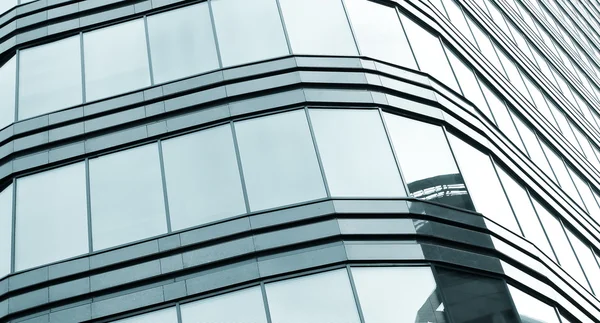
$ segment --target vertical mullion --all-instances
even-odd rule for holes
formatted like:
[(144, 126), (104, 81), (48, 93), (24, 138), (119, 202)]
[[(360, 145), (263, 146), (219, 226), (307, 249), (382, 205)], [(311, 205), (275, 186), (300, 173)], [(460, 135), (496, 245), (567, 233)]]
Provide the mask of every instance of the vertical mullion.
[(148, 25), (147, 17), (146, 14), (143, 18), (145, 31), (145, 36), (147, 51), (148, 62), (149, 74), (150, 72), (151, 85), (155, 85), (154, 78), (152, 64), (152, 57), (151, 53), (149, 36)]
[[(398, 7), (394, 7), (395, 10), (397, 15), (397, 18), (402, 29), (408, 45), (411, 52), (416, 65), (418, 70), (421, 71), (421, 69), (415, 53), (413, 49), (412, 48), (411, 42), (404, 26), (401, 19), (402, 15), (399, 10)], [(415, 22), (416, 24), (420, 26), (419, 24)], [(409, 18), (407, 17), (407, 19), (411, 19)]]
[(158, 146), (159, 158), (161, 178), (163, 193), (165, 212), (166, 221), (167, 225), (167, 232), (172, 232), (172, 228), (170, 216), (170, 211), (168, 199), (168, 195), (166, 181), (166, 176), (164, 164), (164, 161), (162, 145), (162, 141), (158, 139), (157, 146)]
[(266, 316), (267, 320), (267, 323), (272, 323), (270, 311), (268, 303), (268, 299), (267, 297), (266, 290), (264, 282), (261, 282), (259, 287), (260, 287), (263, 300), (263, 303)]
[(351, 269), (350, 265), (346, 265), (346, 269), (349, 280), (351, 287), (356, 306), (360, 321), (363, 323), (365, 322), (364, 315), (362, 311), (362, 308), (360, 304), (360, 300), (358, 296), (358, 292), (357, 292), (355, 283), (353, 278)]
[(176, 309), (177, 319), (178, 323), (183, 323), (181, 312), (181, 307), (180, 302), (177, 302), (176, 305)]
[(452, 146), (448, 137), (448, 133), (445, 126), (441, 126), (446, 140), (446, 142), (450, 150), (454, 163), (455, 164), (463, 182), (465, 187), (465, 191), (466, 191), (472, 206), (473, 210), (474, 211), (478, 212), (474, 201), (471, 195), (470, 194), (468, 186), (462, 174), (461, 166), (458, 162), (454, 152), (454, 148)]
[(88, 233), (88, 237), (89, 251), (93, 253), (93, 232), (92, 228), (91, 205), (91, 190), (90, 169), (89, 158), (85, 158), (86, 187), (87, 211)]
[(245, 202), (246, 210), (247, 213), (251, 211), (250, 209), (249, 200), (247, 189), (244, 176), (240, 153), (236, 133), (234, 123), (235, 122), (231, 121), (229, 123), (231, 129), (233, 142), (238, 166), (239, 174)]
[(352, 24), (349, 13), (345, 4), (345, 2), (344, 0), (340, 0), (350, 29), (356, 48), (357, 48), (357, 52), (359, 56), (363, 56), (362, 55), (357, 37)]
[(216, 47), (216, 51), (219, 65), (219, 68), (223, 68), (223, 65), (221, 55), (220, 48), (217, 35), (216, 26), (212, 6), (212, 0), (207, 1), (208, 5), (209, 15), (211, 22), (212, 29), (215, 47)]
[[(499, 182), (504, 194), (513, 214), (513, 216), (516, 222), (520, 232), (520, 237), (525, 237), (523, 230), (511, 201), (507, 193), (503, 183), (498, 173), (497, 165), (496, 164), (491, 156), (490, 157), (490, 161), (491, 161), (494, 172), (498, 181)], [(510, 231), (507, 227), (506, 229)]]
[(395, 162), (405, 189), (406, 195), (406, 196), (410, 196), (410, 193), (407, 182), (403, 173), (397, 153), (394, 146), (393, 141), (389, 133), (388, 127), (382, 112), (381, 108), (377, 108), (380, 117), (380, 119), (383, 125), (384, 131), (391, 149)]
[(275, 1), (277, 6), (282, 26), (288, 49), (288, 54), (293, 54), (292, 50), (291, 41), (290, 41), (282, 10), (280, 5), (280, 1), (278, 0)]
[(20, 68), (20, 60), (21, 50), (17, 50), (16, 53), (16, 57), (15, 78), (15, 84), (14, 105), (14, 117), (13, 122), (14, 122), (18, 121), (18, 117), (19, 95), (19, 86), (20, 78), (19, 80)]
[(309, 112), (308, 108), (304, 108), (311, 136), (317, 159), (326, 191), (327, 197), (331, 197), (331, 194), (326, 175), (320, 154), (317, 142)]
[(455, 80), (460, 92), (465, 97), (464, 92), (457, 77), (453, 67), (448, 57), (448, 54), (446, 50), (446, 46), (445, 46), (441, 36), (437, 35), (439, 36), (437, 37), (441, 47), (444, 53), (444, 57), (445, 57), (448, 64), (451, 70)]
[(82, 103), (85, 103), (87, 99), (86, 96), (85, 72), (85, 65), (84, 46), (84, 42), (83, 33), (79, 33), (80, 41), (80, 51), (81, 71), (82, 92)]
[[(557, 264), (560, 265), (560, 262), (549, 237), (543, 224), (540, 217), (539, 218), (538, 211), (534, 203), (533, 204), (534, 199), (529, 190), (527, 187), (524, 187), (534, 211), (535, 218), (537, 219), (544, 234), (547, 240), (551, 250), (554, 256), (554, 259)], [(542, 207), (539, 203), (536, 203)], [(542, 253), (543, 255), (543, 250)]]
[[(573, 242), (571, 242), (568, 234), (567, 233), (567, 229), (563, 223), (559, 216), (557, 219), (561, 225), (561, 227), (566, 237), (572, 252), (578, 263), (583, 275), (585, 280), (588, 284), (589, 290), (594, 295), (594, 291), (592, 286), (588, 278), (585, 270), (573, 246)], [(586, 244), (582, 242), (585, 245), (589, 248), (589, 245)], [(579, 283), (574, 277), (573, 279), (578, 283)], [(573, 234), (574, 237), (577, 238), (577, 236)], [(566, 272), (566, 268), (563, 268), (565, 271)]]
[(15, 241), (16, 243), (16, 201), (17, 185), (17, 181), (15, 177), (12, 182), (13, 187), (12, 188), (12, 196), (11, 229), (11, 256), (10, 273), (15, 272), (16, 248)]

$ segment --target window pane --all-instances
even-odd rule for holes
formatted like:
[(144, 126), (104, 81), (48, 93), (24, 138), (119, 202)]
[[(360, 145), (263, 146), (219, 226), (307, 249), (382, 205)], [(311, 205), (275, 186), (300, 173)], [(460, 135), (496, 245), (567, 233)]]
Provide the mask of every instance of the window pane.
[(544, 153), (534, 132), (517, 117), (513, 116), (513, 120), (524, 143), (528, 153), (531, 160), (536, 165), (550, 178), (554, 181), (555, 179), (554, 175), (546, 158)]
[(572, 180), (568, 173), (567, 169), (562, 159), (544, 143), (541, 143), (545, 153), (551, 166), (553, 171), (557, 178), (560, 186), (567, 194), (570, 197), (580, 206), (585, 209), (577, 190), (574, 185)]
[[(443, 306), (438, 294), (437, 287), (430, 268), (426, 267), (375, 267), (371, 268), (365, 267), (352, 268), (352, 273), (364, 318), (366, 323), (427, 322), (445, 322), (445, 313), (440, 310)], [(436, 318), (441, 316), (442, 320)]]
[(219, 68), (216, 46), (207, 2), (147, 17), (149, 39), (154, 79), (155, 83), (161, 83)]
[(89, 252), (86, 192), (85, 164), (82, 162), (48, 171), (17, 179), (16, 202), (15, 261), (15, 270), (21, 270), (83, 254)]
[(130, 242), (164, 233), (167, 231), (162, 185), (159, 162), (158, 150), (156, 144), (151, 144), (89, 160), (90, 174), (91, 209), (94, 251)]
[(322, 322), (333, 323), (345, 323), (360, 322), (346, 269), (342, 269), (268, 284), (265, 285), (271, 318), (273, 323), (278, 323), (282, 322), (289, 323)]
[(479, 26), (468, 19), (471, 29), (479, 47), (481, 54), (498, 70), (501, 75), (505, 75), (503, 69), (496, 53), (494, 49), (493, 45), (488, 36)]
[(47, 113), (82, 103), (82, 88), (81, 57), (80, 36), (75, 36), (58, 41), (24, 50), (20, 52), (19, 63), (19, 120)]
[(332, 196), (394, 197), (407, 196), (404, 188), (387, 137), (377, 110), (337, 110), (315, 109), (310, 111), (311, 118), (328, 185)]
[(510, 58), (501, 50), (496, 46), (496, 51), (510, 82), (523, 97), (529, 102), (533, 101), (532, 100), (522, 79), (519, 71), (515, 65), (511, 58)]
[(384, 114), (390, 137), (400, 163), (411, 197), (420, 198), (459, 207), (474, 210), (473, 204), (467, 193), (463, 179), (459, 172), (441, 127), (386, 113)]
[(211, 4), (214, 17), (221, 57), (223, 66), (237, 65), (289, 54), (278, 9), (275, 0), (256, 0), (252, 1), (242, 0), (212, 0)]
[(456, 158), (470, 194), (476, 209), (484, 215), (513, 232), (520, 234), (519, 228), (495, 171), (494, 167), (489, 156), (481, 152), (453, 135), (449, 135), (449, 139)]
[(551, 259), (556, 260), (545, 233), (541, 225), (533, 207), (530, 199), (525, 189), (520, 185), (501, 168), (497, 167), (498, 174), (504, 187), (510, 202), (522, 229), (524, 237), (530, 241)]
[(246, 212), (245, 204), (230, 125), (226, 125), (162, 141), (163, 157), (171, 223), (172, 229), (177, 230), (226, 218)]
[(262, 293), (260, 287), (253, 287), (243, 290), (229, 293), (181, 305), (181, 317), (183, 323), (217, 323), (221, 322), (242, 323), (267, 323)]
[(589, 288), (583, 273), (564, 232), (561, 224), (546, 208), (542, 206), (535, 199), (533, 202), (542, 223), (542, 224), (546, 231), (562, 268), (584, 287)]
[(0, 279), (11, 272), (11, 267), (12, 231), (12, 218), (13, 214), (12, 210), (13, 190), (12, 183), (0, 193)]
[(420, 70), (431, 75), (450, 88), (460, 93), (458, 85), (439, 39), (435, 36), (408, 18), (403, 15), (400, 15), (404, 27), (409, 39), (411, 46), (420, 68)]
[(304, 110), (299, 110), (292, 112), (279, 114), (235, 123), (236, 135), (238, 142), (241, 161), (251, 210), (258, 210), (317, 199), (326, 196), (324, 185)]
[(0, 128), (3, 128), (15, 121), (15, 94), (16, 72), (16, 56), (13, 57), (0, 67)]
[[(0, 1), (0, 14), (1, 14), (7, 11), (18, 4), (18, 1), (16, 0), (4, 0)], [(28, 2), (26, 1), (22, 1), (22, 3)]]
[(128, 22), (90, 32), (83, 34), (84, 46), (85, 78), (86, 90), (86, 100), (90, 101), (141, 88), (150, 85), (150, 80), (144, 23), (142, 19)]
[(519, 135), (506, 106), (504, 102), (493, 92), (490, 89), (485, 83), (482, 83), (482, 87), (481, 87), (489, 105), (499, 129), (504, 133), (513, 144), (523, 151), (525, 151), (521, 140)]
[(172, 307), (166, 309), (152, 312), (116, 321), (113, 321), (113, 323), (178, 323), (176, 308)]
[(569, 174), (570, 174), (581, 197), (589, 214), (595, 219), (600, 219), (600, 210), (591, 190), (587, 183), (577, 174), (570, 168), (568, 168)]
[(508, 285), (509, 290), (520, 317), (523, 322), (536, 322), (555, 323), (559, 323), (559, 321), (554, 310), (554, 308), (512, 286)]
[(401, 25), (395, 8), (385, 6), (371, 1), (361, 0), (346, 0), (345, 2), (358, 44), (362, 55), (371, 57), (416, 70), (417, 66), (407, 41)]
[(452, 23), (474, 46), (476, 43), (461, 9), (459, 5), (452, 0), (443, 0), (445, 8)]
[(342, 55), (357, 55), (356, 45), (355, 45), (341, 0), (280, 0), (280, 5), (282, 10), (287, 32), (289, 36), (293, 52), (296, 54), (319, 54)]
[(548, 122), (556, 127), (557, 125), (543, 95), (539, 89), (528, 77), (524, 76), (523, 79), (525, 82), (537, 109)]
[(594, 255), (592, 251), (588, 245), (587, 245), (571, 232), (571, 231), (567, 229), (565, 230), (573, 248), (585, 272), (587, 278), (592, 287), (595, 294), (598, 295), (600, 294), (600, 268), (599, 268)]

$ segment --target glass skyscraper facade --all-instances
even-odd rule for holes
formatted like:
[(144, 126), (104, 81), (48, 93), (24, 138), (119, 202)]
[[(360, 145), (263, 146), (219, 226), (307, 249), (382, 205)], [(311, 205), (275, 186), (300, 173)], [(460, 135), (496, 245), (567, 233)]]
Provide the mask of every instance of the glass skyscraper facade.
[(85, 0), (0, 1), (0, 322), (23, 323), (115, 322), (124, 323), (493, 323), (532, 322), (600, 322), (600, 3), (596, 0)]

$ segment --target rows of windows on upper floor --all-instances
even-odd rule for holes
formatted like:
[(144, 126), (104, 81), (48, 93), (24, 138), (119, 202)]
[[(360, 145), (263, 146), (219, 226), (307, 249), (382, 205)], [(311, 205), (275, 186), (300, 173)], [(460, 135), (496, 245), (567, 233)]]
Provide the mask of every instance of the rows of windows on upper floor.
[[(380, 323), (415, 322), (444, 323), (452, 319), (456, 322), (476, 321), (481, 322), (516, 322), (520, 319), (524, 322), (569, 323), (567, 319), (556, 309), (540, 300), (510, 285), (501, 280), (443, 268), (436, 268), (436, 277), (429, 266), (377, 267), (353, 267), (346, 269), (338, 269), (276, 281), (204, 298), (118, 320), (112, 323), (188, 323), (211, 322), (294, 323), (311, 322), (346, 323)], [(494, 302), (480, 301), (490, 297), (494, 297)]]
[[(442, 127), (372, 109), (300, 109), (226, 124), (18, 178), (0, 194), (0, 276), (53, 262), (159, 235), (258, 211), (333, 197), (372, 198), (401, 198), (407, 196), (480, 212), (502, 226), (527, 239), (592, 293), (600, 293), (600, 269), (597, 263), (597, 252), (565, 226), (518, 182), (486, 155), (453, 135), (449, 135), (450, 145)], [(591, 214), (600, 216), (600, 197), (581, 180), (575, 181), (574, 194), (580, 194)], [(555, 164), (568, 176), (579, 177), (563, 164)]]

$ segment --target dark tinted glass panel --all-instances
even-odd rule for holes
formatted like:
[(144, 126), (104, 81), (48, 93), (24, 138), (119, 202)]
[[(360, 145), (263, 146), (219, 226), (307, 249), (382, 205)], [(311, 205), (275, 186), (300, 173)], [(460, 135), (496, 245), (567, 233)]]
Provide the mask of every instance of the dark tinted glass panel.
[(386, 113), (385, 119), (392, 142), (410, 192), (410, 196), (424, 199), (468, 209), (475, 209), (467, 193), (463, 179), (458, 170), (442, 128), (437, 126)]

